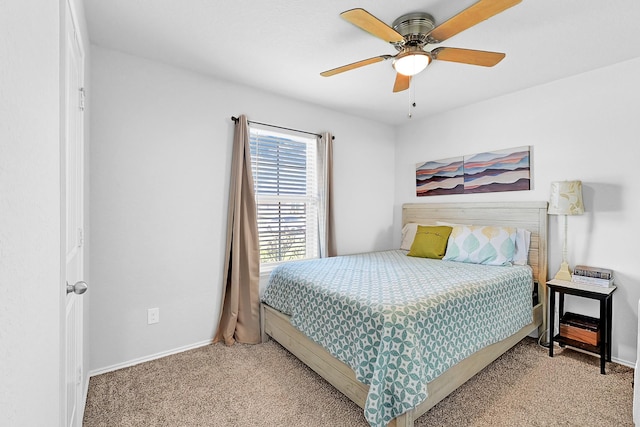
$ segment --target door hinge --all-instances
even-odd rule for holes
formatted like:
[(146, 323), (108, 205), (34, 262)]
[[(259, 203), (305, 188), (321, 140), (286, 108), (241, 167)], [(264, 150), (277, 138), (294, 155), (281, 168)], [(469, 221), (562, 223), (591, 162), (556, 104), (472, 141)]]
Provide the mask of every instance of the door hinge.
[(78, 228), (78, 247), (82, 247), (84, 244), (84, 235), (83, 230), (82, 228)]
[(79, 87), (79, 109), (80, 111), (84, 111), (85, 109), (85, 90), (82, 86), (80, 89)]

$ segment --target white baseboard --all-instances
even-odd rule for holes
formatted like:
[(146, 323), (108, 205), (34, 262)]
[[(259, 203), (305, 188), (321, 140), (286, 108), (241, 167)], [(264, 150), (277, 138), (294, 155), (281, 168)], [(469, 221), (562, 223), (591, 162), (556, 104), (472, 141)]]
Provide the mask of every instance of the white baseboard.
[(212, 340), (206, 340), (200, 342), (169, 350), (131, 360), (121, 363), (98, 369), (90, 372), (88, 377), (91, 377), (124, 368), (132, 366), (157, 359), (197, 348), (211, 344)]
[(612, 362), (622, 365), (632, 368), (635, 368), (635, 362), (631, 362), (612, 357), (612, 359), (611, 357)]
[[(636, 367), (635, 366), (635, 362), (631, 362), (617, 358), (613, 357), (611, 357), (611, 362), (615, 363), (632, 368)], [(569, 346), (568, 347), (573, 351), (579, 352), (599, 358), (600, 357), (596, 354), (592, 352), (575, 347)]]

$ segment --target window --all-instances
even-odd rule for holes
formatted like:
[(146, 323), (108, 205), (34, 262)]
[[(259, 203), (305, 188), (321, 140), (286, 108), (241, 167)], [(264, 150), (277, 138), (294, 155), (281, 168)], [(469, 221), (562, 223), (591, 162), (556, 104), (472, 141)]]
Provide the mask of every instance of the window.
[(254, 184), (256, 201), (261, 264), (266, 264), (318, 257), (318, 188), (316, 172), (316, 137), (276, 132), (263, 129), (252, 124), (250, 128), (250, 143)]

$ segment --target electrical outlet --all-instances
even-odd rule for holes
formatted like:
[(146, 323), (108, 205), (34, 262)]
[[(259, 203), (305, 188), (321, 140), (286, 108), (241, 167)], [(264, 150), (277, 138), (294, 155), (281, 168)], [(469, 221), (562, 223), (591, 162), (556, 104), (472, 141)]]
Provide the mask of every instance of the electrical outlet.
[(159, 322), (159, 308), (152, 308), (148, 309), (148, 324), (154, 324)]

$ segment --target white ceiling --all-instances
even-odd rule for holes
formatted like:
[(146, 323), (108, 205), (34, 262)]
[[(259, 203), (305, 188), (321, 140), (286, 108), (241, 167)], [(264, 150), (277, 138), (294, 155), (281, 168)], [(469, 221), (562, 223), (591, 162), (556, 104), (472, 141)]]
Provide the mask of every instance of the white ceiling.
[(392, 46), (345, 21), (338, 15), (344, 10), (361, 7), (388, 24), (402, 14), (417, 11), (430, 12), (439, 24), (472, 4), (477, 0), (399, 0), (382, 2), (373, 0), (326, 0), (320, 1), (278, 0), (84, 0), (91, 42), (104, 47), (159, 61), (245, 85), (389, 124), (406, 122), (411, 100), (415, 97), (414, 120), (455, 108), (640, 56), (640, 0), (527, 0), (447, 40), (441, 46), (455, 47), (504, 52), (508, 56), (496, 66), (488, 68), (435, 60), (424, 72), (413, 78), (411, 91), (391, 93), (395, 75), (389, 60), (327, 78), (318, 75), (322, 71), (378, 55), (397, 53)]

